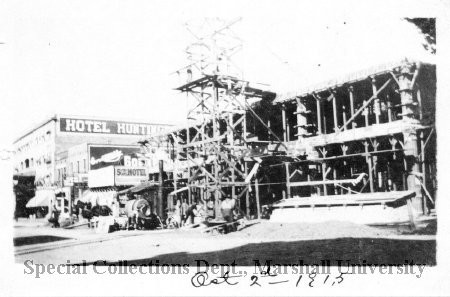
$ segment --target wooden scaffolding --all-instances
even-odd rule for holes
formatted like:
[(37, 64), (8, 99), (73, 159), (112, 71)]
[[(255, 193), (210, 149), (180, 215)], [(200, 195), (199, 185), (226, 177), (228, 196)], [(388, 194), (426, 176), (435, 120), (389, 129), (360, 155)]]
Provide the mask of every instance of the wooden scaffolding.
[[(284, 140), (288, 148), (287, 155), (303, 156), (302, 160), (295, 162), (285, 162), (287, 197), (331, 196), (335, 195), (399, 191), (415, 191), (413, 206), (417, 214), (427, 214), (430, 208), (434, 208), (436, 187), (436, 150), (435, 146), (436, 136), (434, 125), (436, 85), (435, 65), (406, 60), (382, 66), (349, 76), (344, 79), (306, 90), (294, 94), (278, 96), (275, 102), (281, 108)], [(295, 116), (289, 121), (289, 110)], [(295, 130), (296, 135), (289, 133)]]

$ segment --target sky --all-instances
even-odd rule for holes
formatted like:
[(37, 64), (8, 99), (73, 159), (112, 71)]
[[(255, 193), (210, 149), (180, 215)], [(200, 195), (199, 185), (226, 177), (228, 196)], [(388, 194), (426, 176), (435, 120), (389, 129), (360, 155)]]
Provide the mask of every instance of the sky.
[[(404, 16), (398, 8), (406, 2), (402, 1), (380, 6), (375, 2), (346, 1), (332, 2), (283, 1), (280, 5), (273, 1), (64, 1), (7, 1), (0, 4), (4, 13), (0, 23), (0, 69), (2, 108), (1, 127), (10, 127), (3, 134), (3, 148), (27, 130), (55, 113), (62, 114), (128, 118), (154, 122), (183, 124), (188, 104), (185, 96), (173, 90), (180, 83), (173, 73), (187, 64), (185, 49), (194, 39), (184, 26), (186, 22), (215, 17), (231, 20), (237, 17), (243, 18), (232, 29), (243, 41), (243, 49), (233, 60), (244, 71), (244, 78), (252, 82), (265, 83), (264, 88), (277, 92), (291, 91), (349, 73), (407, 56), (424, 60), (432, 59), (422, 46), (423, 37), (413, 25), (402, 20)], [(436, 7), (429, 6), (414, 6), (406, 16), (429, 16)]]

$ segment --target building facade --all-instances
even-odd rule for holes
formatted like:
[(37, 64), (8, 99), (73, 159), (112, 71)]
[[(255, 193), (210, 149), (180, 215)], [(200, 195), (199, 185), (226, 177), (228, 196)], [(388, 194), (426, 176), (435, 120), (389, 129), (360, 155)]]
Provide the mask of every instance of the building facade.
[[(87, 186), (89, 169), (96, 167), (91, 164), (90, 156), (91, 151), (100, 150), (110, 147), (118, 146), (124, 149), (131, 147), (134, 152), (139, 151), (138, 141), (148, 135), (160, 133), (171, 125), (146, 122), (137, 122), (122, 120), (80, 116), (54, 115), (18, 138), (14, 143), (14, 179), (19, 181), (24, 178), (33, 179), (36, 190), (72, 187), (72, 196), (78, 197)], [(127, 156), (123, 153), (122, 158)]]

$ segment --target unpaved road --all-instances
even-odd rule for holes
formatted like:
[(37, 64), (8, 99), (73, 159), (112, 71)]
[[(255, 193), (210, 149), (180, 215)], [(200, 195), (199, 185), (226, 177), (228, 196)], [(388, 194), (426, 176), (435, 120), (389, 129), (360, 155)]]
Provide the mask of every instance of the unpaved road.
[[(16, 263), (22, 263), (28, 259), (40, 264), (77, 263), (103, 261), (114, 263), (127, 260), (129, 264), (146, 264), (150, 263), (195, 265), (196, 260), (203, 260), (210, 263), (225, 264), (235, 263), (241, 266), (253, 266), (255, 260), (262, 262), (270, 259), (272, 263), (287, 264), (298, 263), (301, 259), (306, 264), (315, 264), (323, 260), (330, 260), (332, 264), (339, 260), (349, 260), (353, 263), (394, 264), (403, 264), (407, 261), (430, 265), (436, 265), (436, 241), (434, 235), (412, 235), (396, 229), (384, 229), (339, 222), (333, 222), (317, 224), (278, 224), (267, 222), (262, 222), (248, 227), (240, 231), (224, 235), (215, 235), (202, 234), (197, 230), (125, 231), (102, 235), (95, 234), (90, 230), (58, 230), (38, 227), (39, 231), (23, 228), (15, 233), (18, 238), (35, 234), (67, 237), (72, 239), (36, 245), (40, 247), (50, 246), (52, 248), (41, 251), (19, 253), (34, 246), (22, 246), (16, 248)], [(64, 247), (54, 248), (59, 244), (67, 243)]]

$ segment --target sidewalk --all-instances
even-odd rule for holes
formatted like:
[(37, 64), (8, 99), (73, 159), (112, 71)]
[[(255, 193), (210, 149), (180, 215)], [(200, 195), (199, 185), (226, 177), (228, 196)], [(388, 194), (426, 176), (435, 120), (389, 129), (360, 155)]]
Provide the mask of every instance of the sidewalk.
[(13, 220), (13, 224), (14, 228), (19, 227), (45, 227), (50, 225), (47, 219), (43, 218), (35, 219), (23, 218), (19, 218), (17, 221)]

